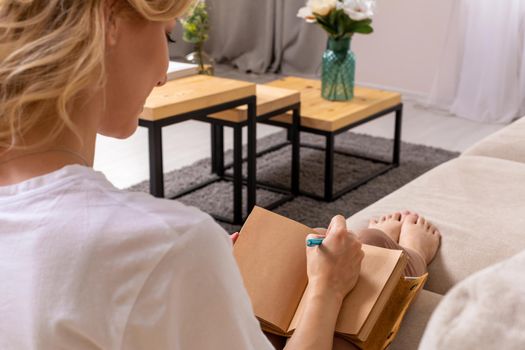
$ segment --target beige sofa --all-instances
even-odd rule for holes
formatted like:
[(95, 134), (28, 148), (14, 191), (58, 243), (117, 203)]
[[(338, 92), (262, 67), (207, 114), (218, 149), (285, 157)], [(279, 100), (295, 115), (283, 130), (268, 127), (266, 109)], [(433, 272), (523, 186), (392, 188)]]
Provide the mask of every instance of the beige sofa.
[(450, 289), (472, 274), (508, 258), (525, 249), (525, 117), (478, 143), (460, 156), (435, 168), (396, 191), (347, 219), (348, 227), (355, 230), (366, 226), (369, 218), (404, 209), (413, 210), (425, 216), (439, 228), (442, 234), (441, 249), (429, 268), (429, 278), (425, 288), (407, 314), (399, 334), (389, 349), (402, 350), (417, 349), (427, 323), (432, 313), (443, 297)]

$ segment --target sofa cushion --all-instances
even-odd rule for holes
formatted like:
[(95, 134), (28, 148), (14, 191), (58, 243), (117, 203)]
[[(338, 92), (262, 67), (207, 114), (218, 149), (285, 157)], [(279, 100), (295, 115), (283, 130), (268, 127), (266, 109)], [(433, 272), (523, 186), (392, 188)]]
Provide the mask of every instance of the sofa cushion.
[(423, 215), (438, 227), (442, 235), (441, 247), (436, 257), (429, 267), (429, 280), (424, 288), (443, 295), (455, 284), (475, 272), (515, 254), (525, 248), (525, 164), (493, 158), (473, 156), (454, 159), (437, 167), (349, 218), (347, 222), (350, 229), (355, 230), (366, 227), (369, 218), (376, 217), (399, 210), (410, 209)]
[(525, 163), (525, 117), (524, 117), (482, 140), (470, 148), (463, 152), (463, 156), (469, 156), (473, 155), (500, 158)]
[(416, 350), (422, 337), (428, 322), (434, 310), (442, 299), (441, 295), (424, 290), (422, 290), (420, 294), (408, 310), (402, 323), (398, 334), (388, 349), (391, 350)]
[(479, 272), (460, 283), (444, 298), (433, 315), (424, 334), (421, 346), (424, 350), (441, 349), (453, 350), (474, 349), (525, 349), (525, 275), (522, 270), (525, 265), (525, 251), (516, 256)]

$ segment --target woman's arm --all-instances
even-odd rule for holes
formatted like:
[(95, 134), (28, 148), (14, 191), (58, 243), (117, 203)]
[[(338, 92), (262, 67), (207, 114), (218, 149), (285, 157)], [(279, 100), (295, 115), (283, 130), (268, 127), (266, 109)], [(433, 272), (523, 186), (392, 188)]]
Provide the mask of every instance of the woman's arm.
[(285, 350), (291, 350), (300, 349), (304, 350), (311, 349), (332, 349), (332, 345), (337, 317), (342, 303), (342, 299), (328, 293), (312, 288), (308, 288), (305, 294), (306, 300), (306, 306), (303, 315), (297, 328), (285, 347)]
[(359, 242), (352, 233), (347, 231), (345, 219), (340, 215), (333, 218), (324, 240), (321, 246), (307, 248), (307, 267), (309, 282), (305, 295), (306, 299), (305, 310), (293, 335), (286, 345), (285, 350), (331, 350), (337, 318), (344, 298), (356, 284), (360, 272), (361, 262), (364, 255)]

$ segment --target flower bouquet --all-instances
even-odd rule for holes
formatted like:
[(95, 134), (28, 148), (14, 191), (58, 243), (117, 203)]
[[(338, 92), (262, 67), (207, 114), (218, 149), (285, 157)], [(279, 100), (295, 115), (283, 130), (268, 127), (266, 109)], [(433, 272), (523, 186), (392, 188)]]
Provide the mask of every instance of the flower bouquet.
[(204, 43), (208, 40), (210, 27), (209, 20), (209, 16), (207, 10), (207, 6), (204, 0), (199, 0), (185, 18), (180, 20), (183, 28), (183, 40), (194, 45), (195, 47), (195, 51), (186, 56), (186, 60), (199, 66), (199, 74), (213, 75), (214, 73), (213, 61), (203, 50)]
[(375, 0), (308, 0), (305, 7), (301, 8), (298, 13), (298, 17), (305, 19), (308, 23), (318, 23), (329, 35), (327, 50), (323, 53), (322, 74), (322, 97), (331, 100), (348, 100), (353, 99), (355, 75), (355, 56), (350, 49), (350, 42), (354, 33), (369, 34), (373, 32), (372, 19), (375, 9)]

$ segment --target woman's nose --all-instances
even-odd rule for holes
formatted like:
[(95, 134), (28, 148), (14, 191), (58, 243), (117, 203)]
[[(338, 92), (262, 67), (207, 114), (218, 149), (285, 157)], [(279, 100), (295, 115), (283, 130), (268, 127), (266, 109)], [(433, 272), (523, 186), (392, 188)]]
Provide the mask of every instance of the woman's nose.
[(165, 75), (162, 79), (158, 81), (157, 86), (159, 87), (165, 85), (167, 81), (167, 75)]

